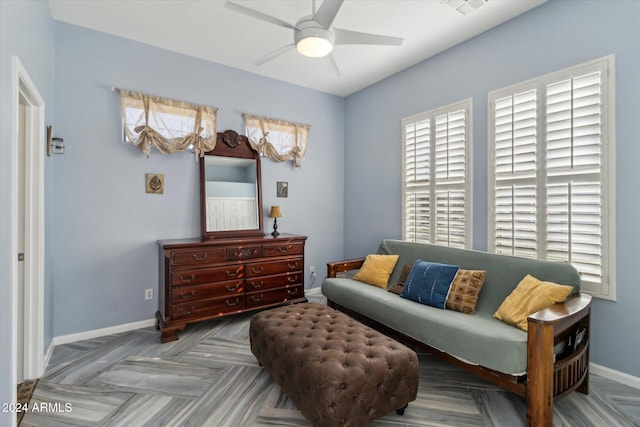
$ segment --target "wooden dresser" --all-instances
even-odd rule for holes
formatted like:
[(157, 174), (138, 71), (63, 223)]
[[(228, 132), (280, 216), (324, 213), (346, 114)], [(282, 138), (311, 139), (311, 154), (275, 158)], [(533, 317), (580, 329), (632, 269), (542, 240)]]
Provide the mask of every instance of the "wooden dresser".
[(291, 303), (306, 302), (304, 294), (304, 249), (306, 237), (288, 234), (281, 234), (275, 238), (270, 235), (255, 237), (229, 237), (209, 239), (185, 239), (158, 241), (160, 254), (159, 310), (156, 314), (158, 327), (161, 331), (161, 342), (178, 340), (177, 331), (183, 331), (186, 324), (212, 318)]

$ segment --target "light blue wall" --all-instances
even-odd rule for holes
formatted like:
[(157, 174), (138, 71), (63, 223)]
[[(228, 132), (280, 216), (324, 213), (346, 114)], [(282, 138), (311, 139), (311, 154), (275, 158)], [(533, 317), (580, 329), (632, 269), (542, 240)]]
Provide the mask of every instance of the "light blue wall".
[(593, 362), (640, 377), (640, 342), (637, 338), (640, 322), (637, 312), (640, 302), (640, 288), (637, 281), (636, 266), (640, 253), (637, 243), (640, 239), (640, 228), (637, 224), (640, 201), (637, 185), (640, 180), (639, 160), (640, 110), (640, 1), (560, 1), (554, 0), (450, 50), (346, 98), (345, 156), (348, 166), (345, 171), (345, 257), (362, 256), (374, 251), (382, 238), (401, 238), (401, 118), (473, 97), (473, 209), (474, 249), (487, 249), (487, 95), (489, 91), (610, 54), (616, 54), (617, 234), (617, 282), (618, 302), (594, 301), (592, 318), (593, 336), (591, 355)]
[[(342, 256), (344, 99), (124, 39), (62, 23), (56, 23), (56, 133), (65, 139), (66, 155), (56, 157), (55, 194), (54, 318), (54, 336), (62, 335), (153, 318), (158, 305), (157, 294), (152, 301), (144, 301), (144, 288), (158, 288), (158, 239), (200, 237), (198, 165), (192, 153), (163, 155), (154, 150), (148, 159), (132, 145), (122, 143), (119, 95), (109, 89), (113, 86), (218, 107), (218, 130), (232, 129), (243, 132), (242, 111), (311, 124), (307, 157), (300, 169), (294, 169), (291, 163), (276, 163), (267, 159), (262, 161), (263, 202), (265, 213), (272, 204), (279, 204), (284, 215), (278, 222), (280, 232), (307, 235), (306, 266), (314, 265), (319, 274), (314, 286), (320, 285), (326, 262)], [(164, 195), (145, 194), (145, 174), (149, 172), (165, 174)], [(289, 181), (289, 198), (276, 198), (276, 181)], [(265, 215), (265, 228), (269, 233), (273, 224)]]
[[(11, 288), (11, 279), (17, 254), (12, 251), (10, 238), (12, 227), (11, 197), (13, 172), (11, 160), (15, 153), (14, 144), (11, 138), (13, 126), (12, 111), (12, 56), (18, 56), (22, 64), (45, 102), (45, 123), (51, 124), (54, 114), (53, 106), (54, 84), (54, 24), (49, 11), (48, 3), (44, 1), (9, 1), (1, 0), (0, 6), (0, 216), (0, 402), (13, 402), (12, 396), (15, 392), (11, 355), (12, 329), (11, 322), (15, 308), (12, 304), (13, 296)], [(49, 157), (45, 161), (45, 211), (47, 215), (45, 222), (45, 257), (50, 257), (52, 244), (52, 214), (53, 187), (51, 178), (53, 174), (53, 160)], [(45, 266), (45, 350), (49, 344), (52, 336), (51, 305), (52, 273), (51, 268)], [(0, 425), (11, 425), (13, 414), (0, 412)]]

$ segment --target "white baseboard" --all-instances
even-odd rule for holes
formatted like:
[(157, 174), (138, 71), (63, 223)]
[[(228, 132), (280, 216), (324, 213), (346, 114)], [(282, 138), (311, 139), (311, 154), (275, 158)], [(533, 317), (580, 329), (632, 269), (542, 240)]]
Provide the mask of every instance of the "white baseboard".
[(590, 362), (589, 367), (590, 373), (597, 375), (602, 376), (615, 381), (635, 388), (640, 389), (640, 378), (609, 368)]
[(46, 370), (47, 367), (55, 346), (99, 337), (109, 335), (120, 333), (152, 326), (156, 325), (156, 319), (148, 319), (146, 320), (118, 325), (94, 330), (54, 337), (51, 342), (44, 359), (44, 369)]

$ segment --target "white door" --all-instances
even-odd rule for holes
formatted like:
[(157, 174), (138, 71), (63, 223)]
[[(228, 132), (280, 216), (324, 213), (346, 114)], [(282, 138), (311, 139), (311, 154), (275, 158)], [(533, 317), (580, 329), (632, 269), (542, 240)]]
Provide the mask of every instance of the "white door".
[(27, 107), (27, 102), (21, 92), (19, 95), (19, 115), (18, 142), (17, 182), (18, 212), (17, 219), (18, 223), (17, 232), (18, 254), (17, 275), (18, 279), (17, 288), (17, 368), (17, 383), (21, 383), (25, 379), (24, 374), (24, 341), (25, 291), (24, 275), (25, 230), (25, 160)]
[(14, 56), (12, 63), (12, 113), (13, 119), (12, 134), (13, 152), (12, 165), (14, 189), (12, 196), (12, 227), (11, 242), (14, 258), (11, 287), (13, 313), (12, 330), (14, 337), (12, 341), (12, 353), (16, 355), (16, 361), (12, 368), (18, 383), (25, 379), (32, 379), (41, 376), (44, 366), (44, 200), (45, 112), (44, 101), (18, 58)]

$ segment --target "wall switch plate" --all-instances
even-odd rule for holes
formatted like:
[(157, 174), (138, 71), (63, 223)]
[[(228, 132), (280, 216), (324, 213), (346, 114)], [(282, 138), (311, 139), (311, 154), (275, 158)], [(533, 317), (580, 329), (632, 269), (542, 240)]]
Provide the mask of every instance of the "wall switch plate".
[(145, 300), (149, 300), (153, 299), (153, 289), (149, 288), (150, 289), (145, 289)]

